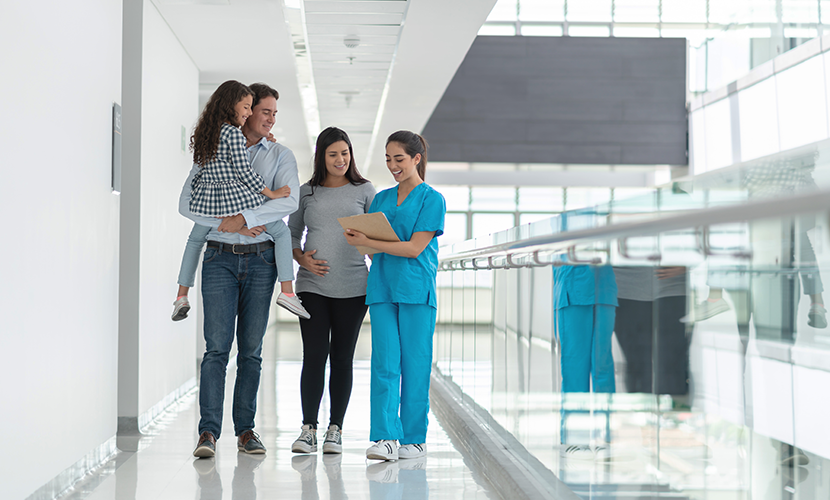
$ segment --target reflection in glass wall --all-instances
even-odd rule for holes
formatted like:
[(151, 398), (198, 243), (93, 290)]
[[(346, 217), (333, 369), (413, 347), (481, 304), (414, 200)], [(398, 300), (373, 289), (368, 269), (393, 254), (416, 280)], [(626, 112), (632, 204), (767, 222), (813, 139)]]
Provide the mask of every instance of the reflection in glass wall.
[[(528, 252), (468, 260), (439, 273), (439, 322), (436, 335), (435, 372), (459, 385), (466, 398), (488, 411), (494, 424), (513, 434), (531, 452), (582, 498), (801, 499), (830, 498), (830, 436), (824, 422), (830, 411), (830, 340), (823, 283), (830, 271), (829, 213), (812, 211), (748, 220), (695, 224), (657, 232), (581, 240)], [(758, 161), (661, 188), (634, 199), (613, 199), (592, 208), (565, 212), (551, 218), (442, 249), (442, 258), (468, 250), (540, 236), (671, 218), (699, 210), (808, 197), (830, 187), (828, 144), (783, 159)]]

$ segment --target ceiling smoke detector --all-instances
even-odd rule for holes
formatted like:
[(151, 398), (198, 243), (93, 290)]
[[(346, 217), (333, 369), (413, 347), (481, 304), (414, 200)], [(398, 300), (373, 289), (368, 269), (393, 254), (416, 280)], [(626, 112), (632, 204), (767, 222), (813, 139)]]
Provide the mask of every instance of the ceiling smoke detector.
[(360, 43), (360, 38), (356, 35), (347, 35), (344, 39), (343, 41), (345, 46), (348, 48), (352, 49), (358, 47)]

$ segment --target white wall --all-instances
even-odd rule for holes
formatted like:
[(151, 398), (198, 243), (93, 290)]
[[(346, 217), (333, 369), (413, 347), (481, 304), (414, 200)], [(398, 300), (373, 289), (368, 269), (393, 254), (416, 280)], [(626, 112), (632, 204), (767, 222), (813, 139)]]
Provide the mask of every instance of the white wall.
[[(830, 81), (830, 37), (820, 40), (814, 40), (757, 68), (747, 77), (738, 81), (734, 89), (720, 89), (710, 93), (717, 98), (700, 107), (696, 107), (690, 115), (690, 138), (693, 150), (690, 161), (690, 173), (695, 175), (818, 142), (830, 137), (829, 121)], [(805, 57), (792, 65), (791, 59)]]
[[(139, 315), (140, 321), (138, 410), (142, 414), (196, 375), (196, 331), (195, 309), (188, 319), (174, 323), (170, 319), (177, 289), (176, 280), (184, 244), (192, 226), (177, 210), (180, 191), (193, 162), (187, 144), (200, 110), (198, 105), (199, 71), (152, 3), (148, 1), (144, 4), (144, 28), (142, 100), (140, 267)], [(190, 297), (195, 303), (199, 298), (198, 290), (193, 290)], [(186, 130), (185, 147), (182, 151), (182, 126)]]
[(0, 210), (6, 222), (0, 252), (0, 340), (4, 355), (0, 368), (0, 443), (0, 482), (3, 498), (16, 499), (28, 496), (116, 433), (116, 393), (119, 197), (111, 193), (111, 107), (121, 99), (121, 0), (80, 0), (73, 2), (49, 1), (5, 2), (0, 7), (0, 136), (2, 179), (0, 183)]

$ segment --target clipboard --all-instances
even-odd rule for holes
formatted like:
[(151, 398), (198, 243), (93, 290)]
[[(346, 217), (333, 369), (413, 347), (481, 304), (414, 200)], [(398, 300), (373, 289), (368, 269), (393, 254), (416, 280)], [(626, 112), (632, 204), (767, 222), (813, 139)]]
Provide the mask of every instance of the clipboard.
[[(337, 219), (344, 230), (351, 229), (361, 232), (371, 239), (377, 240), (398, 242), (400, 240), (394, 230), (389, 223), (385, 215), (381, 212), (373, 212), (375, 213), (361, 214)], [(355, 248), (362, 254), (367, 255), (371, 255), (380, 251), (364, 246), (356, 246)]]

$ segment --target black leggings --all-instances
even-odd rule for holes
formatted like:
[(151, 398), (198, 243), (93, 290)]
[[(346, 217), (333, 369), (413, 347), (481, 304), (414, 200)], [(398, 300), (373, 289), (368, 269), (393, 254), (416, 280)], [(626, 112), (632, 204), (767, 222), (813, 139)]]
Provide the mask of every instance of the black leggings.
[(330, 424), (335, 424), (342, 428), (343, 421), (350, 397), (353, 377), (352, 370), (354, 353), (360, 328), (368, 308), (365, 304), (365, 296), (344, 299), (332, 298), (309, 292), (298, 293), (304, 306), (311, 315), (311, 320), (300, 319), (300, 324), (303, 343), (303, 364), (301, 378), (301, 392), (303, 415), (303, 424), (308, 424), (316, 428), (319, 408), (323, 393), (326, 361), (330, 357), (329, 393), (331, 402)]

